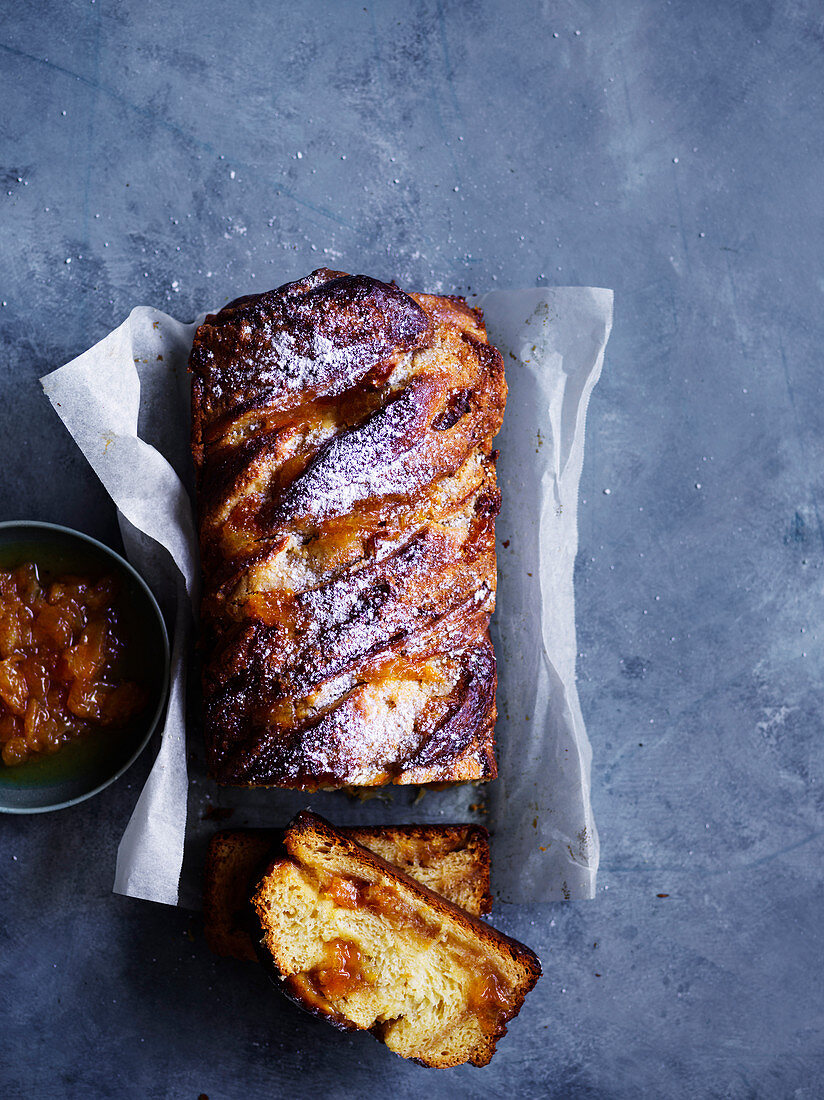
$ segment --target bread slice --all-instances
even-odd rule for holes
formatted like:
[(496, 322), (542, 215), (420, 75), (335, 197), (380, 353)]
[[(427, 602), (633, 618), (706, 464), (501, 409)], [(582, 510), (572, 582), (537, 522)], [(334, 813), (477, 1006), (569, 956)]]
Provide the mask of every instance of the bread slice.
[(268, 861), (282, 831), (267, 829), (221, 830), (211, 838), (207, 851), (205, 870), (203, 907), (205, 940), (210, 950), (216, 955), (256, 961), (258, 956), (251, 933), (252, 925), (249, 910), (249, 896), (255, 881), (254, 877)]
[(262, 930), (261, 957), (273, 965), (286, 993), (303, 1007), (342, 1028), (369, 1030), (395, 1052), (429, 1067), (447, 1068), (468, 1062), (481, 1066), (490, 1062), (497, 1042), (541, 974), (540, 962), (533, 952), (450, 903), (312, 813), (301, 812), (284, 835), (288, 858), (273, 861), (251, 897)]
[[(374, 852), (432, 890), (476, 916), (488, 913), (491, 909), (489, 844), (487, 831), (481, 826), (468, 824), (450, 825), (431, 824), (344, 828), (340, 830), (344, 835)], [(249, 928), (249, 895), (267, 859), (273, 858), (275, 846), (282, 841), (284, 831), (268, 829), (237, 829), (219, 831), (210, 840), (207, 853), (204, 892), (204, 931), (207, 944), (214, 954), (257, 961), (257, 953)]]
[(491, 910), (489, 841), (487, 830), (478, 824), (444, 825), (416, 825), (388, 826), (378, 828), (351, 827), (338, 830), (346, 837), (366, 848), (432, 891), (475, 916), (486, 914)]

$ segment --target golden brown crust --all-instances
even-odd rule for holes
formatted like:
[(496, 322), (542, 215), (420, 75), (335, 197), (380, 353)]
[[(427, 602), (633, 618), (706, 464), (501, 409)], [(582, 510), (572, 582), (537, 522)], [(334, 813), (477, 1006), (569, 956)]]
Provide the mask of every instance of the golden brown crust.
[[(491, 910), (489, 844), (487, 831), (481, 826), (469, 824), (439, 825), (428, 824), (341, 828), (341, 832), (474, 915), (486, 914)], [(266, 863), (271, 861), (282, 845), (283, 831), (271, 829), (230, 829), (217, 832), (209, 841), (204, 874), (204, 937), (213, 954), (248, 960), (257, 959), (250, 923), (249, 896)]]
[(409, 294), (369, 278), (322, 270), (268, 294), (241, 299), (206, 319), (196, 335), (191, 357), (193, 413), (192, 445), (198, 478), (199, 523), (204, 579), (202, 618), (206, 739), (212, 772), (221, 783), (304, 788), (494, 778), (495, 663), (487, 628), (496, 593), (494, 523), (500, 505), (491, 441), (501, 424), (506, 391), (501, 355), (487, 343), (481, 315), (456, 298)]
[[(468, 1061), (481, 1067), (490, 1061), (497, 1043), (541, 974), (540, 961), (531, 950), (450, 903), (312, 813), (301, 812), (285, 834), (286, 857), (274, 860), (264, 873), (251, 899), (261, 925), (260, 957), (289, 997), (308, 1011), (340, 1027), (367, 1029), (402, 1056), (432, 1067), (454, 1066)], [(368, 911), (380, 915), (377, 924)]]

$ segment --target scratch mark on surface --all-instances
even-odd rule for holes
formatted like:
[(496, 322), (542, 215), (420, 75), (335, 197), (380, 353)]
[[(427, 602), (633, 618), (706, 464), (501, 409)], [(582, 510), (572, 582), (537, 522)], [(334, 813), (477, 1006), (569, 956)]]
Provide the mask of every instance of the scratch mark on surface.
[(83, 183), (82, 214), (82, 236), (84, 247), (90, 247), (90, 196), (92, 180), (92, 167), (95, 162), (94, 147), (95, 119), (100, 89), (99, 79), (100, 69), (100, 42), (101, 32), (100, 3), (92, 8), (91, 16), (94, 24), (92, 38), (92, 67), (94, 75), (91, 85), (92, 94), (90, 98), (86, 128), (86, 170)]
[(444, 12), (442, 0), (438, 0), (438, 18), (441, 43), (447, 86), (449, 90), (456, 115), (461, 124), (465, 128), (464, 120), (455, 90), (451, 60), (448, 45)]
[[(440, 98), (436, 87), (431, 98), (444, 145), (447, 150), (455, 175), (455, 177), (458, 187), (462, 189), (463, 185), (459, 168), (457, 162), (447, 130), (440, 104)], [(449, 77), (447, 73), (446, 81), (449, 85)], [(440, 3), (439, 5), (439, 15), (440, 13)]]
[(679, 866), (644, 864), (625, 866), (611, 866), (601, 861), (600, 872), (624, 873), (685, 874), (712, 877), (734, 874), (761, 867), (783, 856), (801, 848), (824, 836), (824, 830), (817, 830), (798, 840), (760, 858), (733, 866), (717, 867)]
[(742, 358), (746, 364), (749, 359), (744, 341), (743, 331), (738, 313), (737, 302), (737, 292), (736, 288), (729, 256), (726, 256), (726, 264), (731, 296), (731, 312), (740, 348)]
[(384, 84), (383, 62), (380, 47), (380, 43), (374, 11), (371, 6), (368, 13), (369, 14), (370, 22), (374, 44), (377, 70), (379, 80)]
[[(388, 96), (387, 83), (385, 73), (378, 29), (373, 9), (370, 6), (369, 14), (374, 44), (377, 74), (382, 96)], [(424, 232), (419, 223), (418, 212), (411, 204), (406, 196), (405, 191), (401, 191), (398, 196), (399, 203), (410, 217), (410, 222), (416, 225), (418, 237), (425, 242), (428, 247), (432, 247), (432, 238)]]
[[(801, 455), (805, 475), (809, 469), (808, 458), (803, 438), (799, 416), (789, 372), (786, 354), (783, 342), (779, 335), (778, 339), (779, 351), (783, 368), (785, 381), (794, 421), (795, 433)], [(824, 551), (824, 525), (813, 480), (809, 478), (808, 487), (812, 500), (820, 540)]]
[[(86, 168), (83, 181), (81, 234), (84, 250), (91, 250), (91, 196), (93, 181), (93, 168), (98, 160), (95, 154), (95, 124), (99, 95), (101, 20), (101, 4), (99, 3), (91, 8), (91, 17), (93, 21), (92, 44), (92, 68), (94, 76), (86, 126), (86, 150), (85, 154)], [(82, 295), (76, 317), (78, 339), (82, 338), (83, 333), (89, 331), (90, 324), (91, 296)]]
[[(621, 77), (621, 82), (623, 90), (629, 128), (634, 128), (634, 119), (631, 104), (627, 74), (627, 70), (624, 58), (624, 53), (619, 43), (615, 46)], [(613, 20), (613, 25), (617, 43), (618, 36), (624, 34), (625, 26), (620, 17), (618, 5), (611, 5)]]
[(676, 165), (672, 165), (678, 221), (684, 254), (687, 261), (687, 265), (689, 268), (689, 251), (684, 218), (683, 207), (678, 180), (678, 169)]
[[(127, 109), (150, 121), (194, 146), (218, 158), (220, 154), (213, 145), (165, 118), (131, 101), (111, 87), (55, 63), (28, 53), (6, 43), (0, 43), (0, 49), (11, 55), (43, 66), (48, 69), (70, 78), (91, 89), (95, 89)], [(277, 181), (267, 180), (279, 194), (284, 195), (295, 203), (345, 228), (354, 229), (353, 225), (336, 212), (324, 206), (303, 199)], [(224, 163), (240, 168), (252, 176), (260, 178), (254, 166), (236, 158), (224, 157)]]

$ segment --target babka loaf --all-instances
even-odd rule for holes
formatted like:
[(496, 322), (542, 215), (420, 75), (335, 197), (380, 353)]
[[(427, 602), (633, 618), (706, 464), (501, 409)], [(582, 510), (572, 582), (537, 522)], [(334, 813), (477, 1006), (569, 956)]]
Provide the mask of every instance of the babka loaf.
[(285, 841), (288, 858), (275, 861), (265, 873), (251, 898), (262, 930), (261, 957), (272, 967), (285, 992), (304, 1008), (342, 1028), (369, 1030), (397, 1054), (436, 1068), (468, 1063), (487, 1065), (508, 1022), (520, 1011), (524, 998), (541, 975), (540, 962), (533, 952), (437, 895), (310, 812), (302, 812), (287, 830)]
[[(341, 833), (377, 854), (435, 892), (474, 915), (486, 914), (491, 908), (489, 843), (486, 829), (476, 825), (427, 825), (340, 828)], [(267, 829), (235, 829), (220, 831), (211, 838), (207, 852), (204, 889), (204, 936), (211, 951), (218, 955), (256, 961), (258, 956), (250, 931), (250, 894), (265, 863), (283, 841), (283, 831)]]
[(501, 425), (506, 392), (501, 355), (487, 341), (481, 315), (459, 299), (411, 293), (364, 276), (321, 270), (269, 293), (241, 298), (206, 319), (197, 331), (190, 359), (193, 410), (192, 445), (197, 477), (203, 588), (201, 615), (205, 732), (212, 775), (223, 784), (300, 788), (476, 780), (494, 778), (495, 662), (487, 628), (497, 589), (494, 526), (500, 503), (491, 441)]

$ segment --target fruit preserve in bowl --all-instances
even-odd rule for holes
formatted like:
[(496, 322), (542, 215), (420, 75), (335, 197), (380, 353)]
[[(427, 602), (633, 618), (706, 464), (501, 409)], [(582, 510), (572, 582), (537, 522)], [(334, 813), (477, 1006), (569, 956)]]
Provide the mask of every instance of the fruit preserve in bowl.
[(130, 565), (104, 545), (84, 535), (54, 525), (21, 521), (0, 524), (0, 811), (23, 813), (63, 808), (92, 796), (120, 776), (147, 744), (165, 705), (169, 666), (168, 641), (162, 615), (148, 587)]

